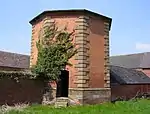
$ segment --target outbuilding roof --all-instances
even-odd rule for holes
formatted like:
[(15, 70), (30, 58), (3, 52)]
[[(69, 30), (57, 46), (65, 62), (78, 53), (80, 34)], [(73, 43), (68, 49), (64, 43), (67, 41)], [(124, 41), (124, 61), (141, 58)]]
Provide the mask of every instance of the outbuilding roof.
[(115, 66), (119, 66), (127, 68), (136, 68), (134, 69), (143, 68), (150, 68), (150, 52), (146, 52), (144, 53), (130, 54), (126, 55), (112, 56), (110, 58), (110, 64)]
[(125, 68), (117, 66), (110, 66), (110, 73), (111, 79), (111, 83), (116, 83), (113, 81), (115, 81), (120, 84), (150, 84), (150, 79), (147, 75), (140, 71), (134, 70), (136, 69)]
[(30, 56), (28, 55), (26, 55), (14, 53), (2, 51), (0, 51), (0, 67), (5, 67), (20, 68), (25, 68), (25, 69), (29, 68), (30, 58)]

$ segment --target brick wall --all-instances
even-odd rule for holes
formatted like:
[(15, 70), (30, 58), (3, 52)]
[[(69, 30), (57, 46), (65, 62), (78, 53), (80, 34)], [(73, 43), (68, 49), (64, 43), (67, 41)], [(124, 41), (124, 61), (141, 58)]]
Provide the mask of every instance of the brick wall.
[(113, 101), (115, 98), (122, 97), (126, 99), (130, 99), (134, 97), (137, 93), (138, 91), (143, 92), (149, 92), (150, 94), (150, 85), (115, 85), (117, 86), (112, 86), (111, 89), (111, 94), (112, 96), (111, 97)]
[(89, 37), (90, 43), (90, 87), (93, 88), (103, 88), (104, 86), (105, 69), (105, 65), (106, 63), (104, 57), (105, 59), (105, 54), (106, 52), (104, 51), (106, 47), (105, 46), (104, 29), (104, 22), (98, 18), (94, 18), (94, 17), (90, 19), (90, 33)]
[(21, 79), (20, 82), (17, 83), (17, 82), (11, 79), (6, 78), (4, 79), (0, 79), (0, 105), (6, 104), (13, 105), (15, 103), (28, 103), (26, 102), (33, 103), (41, 103), (42, 101), (43, 91), (43, 87), (44, 89), (43, 83), (37, 80), (33, 80)]
[[(74, 30), (76, 26), (75, 22), (76, 18), (76, 16), (70, 16), (64, 15), (66, 16), (48, 16), (44, 18), (38, 22), (33, 25), (32, 28), (32, 35), (31, 48), (31, 52), (30, 67), (33, 65), (35, 65), (37, 60), (37, 54), (38, 54), (37, 50), (36, 43), (38, 40), (40, 31), (43, 27), (44, 26), (54, 23), (56, 23), (56, 27), (57, 25), (61, 31), (62, 30), (66, 27), (67, 27), (68, 32), (73, 32), (73, 30)], [(76, 87), (76, 84), (73, 82), (77, 81), (75, 79), (75, 72), (76, 72), (74, 68), (74, 66), (73, 67), (67, 66), (67, 68), (66, 68), (69, 72), (69, 77), (70, 75), (69, 82), (69, 87)], [(74, 57), (70, 59), (70, 61), (73, 65), (77, 62), (75, 60), (74, 58)]]

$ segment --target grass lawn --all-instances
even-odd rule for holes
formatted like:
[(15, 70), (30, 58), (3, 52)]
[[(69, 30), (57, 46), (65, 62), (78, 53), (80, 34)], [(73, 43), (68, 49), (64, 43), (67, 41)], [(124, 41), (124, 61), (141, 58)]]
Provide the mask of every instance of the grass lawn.
[(77, 106), (65, 108), (56, 109), (48, 106), (44, 106), (38, 105), (32, 106), (27, 108), (22, 111), (11, 111), (5, 114), (150, 114), (150, 100), (139, 100), (137, 101), (130, 101), (116, 102), (115, 104), (109, 103), (107, 103), (99, 105), (93, 105), (81, 106)]

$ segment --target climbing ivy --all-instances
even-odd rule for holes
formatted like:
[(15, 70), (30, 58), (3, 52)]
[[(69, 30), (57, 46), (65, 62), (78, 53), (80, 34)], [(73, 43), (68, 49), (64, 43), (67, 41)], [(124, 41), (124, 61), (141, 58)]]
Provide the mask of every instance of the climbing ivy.
[(77, 51), (75, 48), (75, 44), (73, 44), (73, 37), (74, 31), (72, 32), (68, 32), (66, 28), (62, 30), (58, 30), (54, 22), (51, 26), (43, 27), (45, 28), (41, 30), (39, 37), (39, 39), (36, 45), (38, 50), (38, 54), (37, 61), (36, 65), (32, 67), (32, 72), (37, 74), (37, 77), (39, 77), (43, 79), (46, 79), (55, 81), (59, 79), (59, 75), (61, 74), (61, 70), (64, 70), (67, 64), (68, 65), (72, 65), (69, 61), (69, 59), (73, 57), (76, 53)]

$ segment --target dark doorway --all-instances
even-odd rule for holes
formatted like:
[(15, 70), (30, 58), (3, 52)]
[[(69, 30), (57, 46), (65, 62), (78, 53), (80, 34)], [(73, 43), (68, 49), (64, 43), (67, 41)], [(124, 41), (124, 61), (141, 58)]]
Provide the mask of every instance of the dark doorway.
[(57, 88), (56, 97), (68, 97), (68, 93), (69, 81), (69, 71), (65, 70), (64, 70), (62, 71), (61, 72), (61, 76), (60, 74), (59, 80), (57, 84)]

